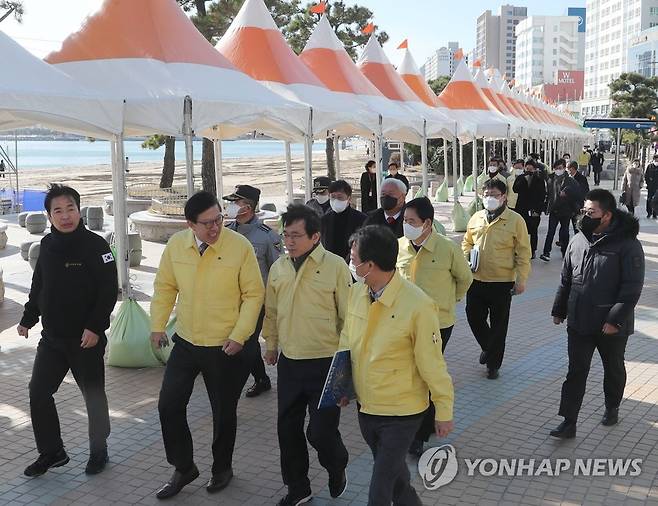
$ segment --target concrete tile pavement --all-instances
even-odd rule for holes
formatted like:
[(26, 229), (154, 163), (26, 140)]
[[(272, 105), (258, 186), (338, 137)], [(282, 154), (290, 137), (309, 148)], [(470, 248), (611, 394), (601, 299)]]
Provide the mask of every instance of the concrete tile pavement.
[[(455, 332), (445, 353), (456, 388), (455, 431), (444, 441), (433, 441), (433, 446), (448, 443), (455, 447), (460, 468), (453, 482), (435, 491), (425, 489), (411, 459), (412, 477), (424, 504), (658, 504), (658, 223), (641, 219), (641, 235), (647, 259), (647, 275), (644, 291), (636, 313), (637, 329), (627, 348), (628, 381), (619, 425), (608, 429), (598, 424), (603, 411), (602, 370), (598, 356), (594, 357), (576, 440), (556, 441), (547, 434), (560, 420), (556, 414), (566, 366), (566, 329), (552, 325), (549, 312), (560, 266), (557, 257), (547, 264), (535, 259), (527, 293), (514, 298), (505, 360), (498, 381), (486, 380), (484, 368), (477, 363), (479, 351), (460, 306)], [(30, 422), (27, 389), (35, 350), (37, 328), (28, 342), (18, 338), (13, 330), (20, 316), (32, 272), (15, 249), (26, 232), (10, 224), (10, 249), (0, 252), (7, 286), (6, 300), (0, 310), (0, 477), (0, 504), (156, 504), (154, 492), (172, 473), (165, 460), (156, 405), (163, 369), (130, 370), (107, 367), (107, 391), (111, 409), (110, 466), (100, 476), (88, 477), (83, 473), (87, 455), (87, 432), (84, 402), (70, 375), (56, 395), (64, 439), (72, 462), (31, 481), (22, 476), (22, 469), (36, 457)], [(238, 409), (238, 434), (234, 459), (235, 479), (227, 490), (211, 496), (204, 489), (210, 466), (211, 415), (202, 381), (197, 385), (188, 410), (201, 477), (170, 502), (174, 504), (274, 504), (285, 493), (280, 479), (276, 430), (276, 372), (269, 368), (274, 390), (255, 399), (242, 399)], [(483, 476), (477, 472), (471, 477), (463, 459), (552, 459), (599, 458), (642, 458), (641, 473), (633, 477), (574, 476), (571, 471), (555, 476)], [(344, 409), (340, 428), (350, 453), (349, 488), (342, 498), (331, 501), (326, 484), (326, 474), (311, 449), (311, 480), (316, 497), (312, 504), (366, 504), (372, 459), (358, 429), (354, 405)], [(162, 246), (145, 242), (143, 267), (132, 271), (141, 299), (147, 300)], [(442, 205), (438, 207), (443, 216), (450, 206)], [(540, 234), (540, 241), (547, 225), (545, 218)]]

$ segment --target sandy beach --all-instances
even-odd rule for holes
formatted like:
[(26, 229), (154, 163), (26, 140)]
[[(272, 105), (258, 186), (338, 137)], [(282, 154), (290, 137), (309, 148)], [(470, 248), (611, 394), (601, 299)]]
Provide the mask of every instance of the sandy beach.
[[(111, 169), (110, 165), (95, 165), (75, 167), (24, 170), (19, 173), (19, 184), (21, 188), (44, 189), (50, 182), (61, 182), (71, 185), (79, 191), (84, 205), (101, 205), (106, 195), (110, 195), (112, 190)], [(224, 160), (224, 189), (228, 190), (239, 184), (250, 184), (260, 188), (264, 197), (277, 197), (285, 194), (285, 159), (283, 154), (279, 157), (270, 156)], [(341, 176), (352, 184), (357, 186), (367, 158), (363, 150), (341, 150)], [(128, 186), (136, 184), (159, 184), (162, 167), (161, 163), (131, 163), (127, 181)], [(303, 158), (293, 156), (293, 182), (296, 189), (301, 187), (304, 172), (303, 165)], [(326, 160), (324, 152), (315, 152), (313, 160), (313, 175), (317, 176), (326, 174)], [(174, 185), (185, 184), (185, 172), (184, 161), (177, 159)], [(200, 184), (200, 161), (195, 166), (196, 181)], [(418, 168), (411, 169), (407, 168), (406, 173), (415, 173)]]

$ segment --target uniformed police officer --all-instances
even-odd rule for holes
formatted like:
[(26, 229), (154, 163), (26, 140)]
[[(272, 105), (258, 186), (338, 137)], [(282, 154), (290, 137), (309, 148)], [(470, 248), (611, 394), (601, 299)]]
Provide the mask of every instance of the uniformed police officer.
[(80, 194), (71, 187), (60, 185), (52, 185), (46, 195), (44, 204), (52, 225), (50, 233), (43, 238), (39, 257), (34, 272), (28, 300), (17, 333), (27, 339), (29, 330), (42, 318), (42, 337), (38, 345), (29, 387), (31, 419), (39, 458), (25, 469), (24, 474), (29, 477), (41, 476), (50, 468), (62, 466), (69, 462), (61, 436), (59, 420), (53, 397), (70, 369), (83, 395), (87, 409), (89, 425), (90, 457), (85, 470), (87, 474), (96, 474), (102, 471), (108, 461), (106, 440), (110, 433), (110, 423), (107, 400), (104, 387), (104, 353), (107, 341), (104, 333), (110, 324), (110, 316), (117, 299), (118, 289), (116, 265), (108, 244), (98, 235), (86, 229), (80, 217)]
[(314, 179), (312, 192), (314, 197), (305, 204), (310, 207), (321, 217), (323, 216), (331, 210), (330, 204), (329, 187), (331, 183), (331, 179), (325, 176), (321, 176)]
[[(241, 234), (247, 238), (254, 248), (263, 280), (266, 283), (271, 265), (277, 260), (282, 253), (281, 236), (262, 222), (256, 215), (261, 190), (249, 185), (237, 185), (234, 192), (222, 198), (230, 203), (226, 206), (226, 217), (235, 220), (228, 224), (228, 228)], [(255, 397), (271, 389), (271, 382), (266, 373), (264, 364), (261, 354), (259, 339), (264, 317), (264, 307), (260, 314), (254, 334), (247, 340), (246, 347), (254, 354), (251, 370), (255, 382), (246, 392), (246, 397)]]

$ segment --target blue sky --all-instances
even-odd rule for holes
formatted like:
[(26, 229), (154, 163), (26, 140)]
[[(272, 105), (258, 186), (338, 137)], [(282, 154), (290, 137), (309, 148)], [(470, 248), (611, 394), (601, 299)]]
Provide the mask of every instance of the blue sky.
[[(477, 16), (487, 9), (497, 12), (501, 3), (488, 0), (464, 0), (460, 2), (441, 0), (347, 0), (351, 5), (356, 3), (369, 7), (375, 14), (375, 22), (382, 29), (387, 31), (391, 37), (385, 48), (393, 63), (397, 64), (401, 56), (395, 48), (403, 39), (408, 38), (411, 50), (419, 65), (435, 50), (451, 41), (459, 41), (465, 50), (471, 50), (475, 42), (475, 27)], [(62, 9), (62, 2), (51, 0), (24, 0), (26, 14), (22, 26), (9, 19), (0, 24), (0, 28), (37, 56), (42, 57), (58, 46), (66, 36), (77, 28), (86, 15), (101, 4), (103, 0), (65, 0), (66, 8)], [(564, 15), (568, 7), (580, 7), (585, 5), (585, 0), (527, 0), (511, 2), (515, 5), (528, 7), (529, 15)]]

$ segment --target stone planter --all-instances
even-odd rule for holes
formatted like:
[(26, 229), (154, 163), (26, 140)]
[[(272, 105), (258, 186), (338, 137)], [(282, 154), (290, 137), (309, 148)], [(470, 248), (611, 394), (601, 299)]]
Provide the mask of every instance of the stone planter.
[(29, 233), (34, 234), (39, 234), (44, 232), (47, 226), (48, 222), (45, 214), (38, 212), (30, 212), (25, 219), (25, 227)]
[(90, 230), (94, 230), (99, 231), (103, 229), (103, 208), (95, 206), (93, 207), (88, 207), (86, 215), (87, 215), (87, 226)]
[(40, 251), (40, 242), (34, 242), (30, 247), (28, 251), (28, 261), (33, 271), (36, 266), (37, 261)]
[(80, 214), (84, 225), (87, 225), (87, 213), (88, 207), (86, 206), (80, 208)]
[(24, 260), (28, 261), (29, 250), (32, 244), (33, 244), (39, 241), (26, 241), (21, 244), (20, 248), (21, 256)]
[(139, 233), (129, 233), (128, 236), (129, 267), (136, 267), (141, 264), (142, 254), (142, 244), (141, 237)]
[(30, 212), (20, 212), (18, 216), (18, 222), (19, 226), (25, 228), (25, 224), (26, 218), (29, 213)]
[(5, 249), (8, 239), (6, 232), (8, 226), (4, 225), (0, 225), (0, 249)]

